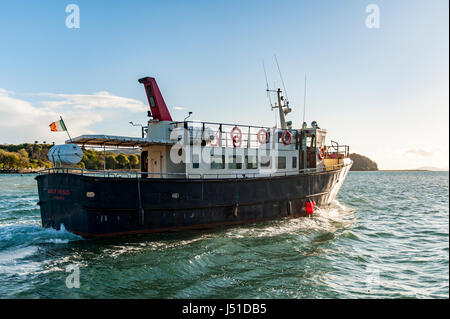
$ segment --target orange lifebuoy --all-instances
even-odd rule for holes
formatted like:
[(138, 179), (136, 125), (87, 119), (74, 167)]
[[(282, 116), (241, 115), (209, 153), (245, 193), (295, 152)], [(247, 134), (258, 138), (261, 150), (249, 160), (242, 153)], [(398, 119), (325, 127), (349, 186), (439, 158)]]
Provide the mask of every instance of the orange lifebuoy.
[[(260, 129), (257, 134), (257, 138), (260, 144), (264, 144), (268, 142), (269, 137), (269, 133), (265, 130), (264, 129)], [(261, 136), (264, 136), (264, 140), (262, 140)]]
[[(241, 145), (242, 135), (242, 131), (236, 126), (231, 130), (230, 134), (233, 142), (233, 147), (240, 147)], [(238, 133), (237, 135), (233, 134), (235, 133), (236, 130)]]
[(319, 150), (318, 155), (319, 160), (323, 160), (325, 156), (325, 152), (323, 147), (322, 146)]
[[(282, 141), (284, 145), (289, 145), (291, 143), (292, 139), (292, 134), (287, 130), (285, 130), (282, 135)], [(290, 136), (289, 137), (288, 140), (286, 140), (286, 135)]]

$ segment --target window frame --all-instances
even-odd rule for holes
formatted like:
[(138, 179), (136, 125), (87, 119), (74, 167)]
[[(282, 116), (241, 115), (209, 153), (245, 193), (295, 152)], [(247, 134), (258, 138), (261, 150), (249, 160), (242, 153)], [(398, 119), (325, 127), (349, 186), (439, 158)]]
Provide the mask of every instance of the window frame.
[(198, 159), (201, 157), (197, 154), (193, 154), (192, 157), (192, 168), (195, 169), (199, 169), (200, 167), (200, 160)]
[[(228, 158), (229, 162), (228, 163), (228, 169), (234, 169), (238, 170), (242, 169), (242, 155), (232, 154), (234, 155), (229, 155)], [(240, 161), (237, 160), (239, 156), (240, 160), (241, 159)]]
[[(245, 158), (245, 165), (246, 169), (257, 169), (258, 167), (258, 157), (255, 155), (246, 155)], [(249, 160), (248, 162), (249, 157), (253, 158), (255, 161), (250, 164), (252, 164), (250, 168), (249, 165)]]
[[(272, 167), (272, 157), (270, 156), (261, 156), (259, 163), (260, 163), (260, 167), (266, 169), (271, 169)], [(262, 159), (268, 159), (268, 161), (266, 162)]]
[[(286, 169), (287, 166), (286, 163), (287, 165), (286, 160), (286, 156), (277, 156), (277, 169)], [(283, 165), (284, 167), (280, 167), (280, 163), (284, 163), (284, 165)], [(280, 159), (284, 159), (284, 162), (282, 161), (280, 161)]]
[[(225, 169), (225, 155), (223, 155), (211, 154), (210, 169)], [(215, 162), (214, 163), (214, 158), (220, 158), (222, 160), (221, 167), (217, 166), (220, 164)], [(216, 166), (218, 167), (213, 167), (214, 164), (218, 165)]]

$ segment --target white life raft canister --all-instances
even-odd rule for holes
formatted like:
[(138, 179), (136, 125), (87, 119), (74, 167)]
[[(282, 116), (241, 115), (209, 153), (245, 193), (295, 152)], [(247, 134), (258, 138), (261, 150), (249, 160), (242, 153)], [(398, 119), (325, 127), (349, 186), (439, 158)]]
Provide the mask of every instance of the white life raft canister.
[(56, 145), (52, 147), (49, 151), (47, 155), (49, 159), (55, 166), (60, 165), (75, 165), (79, 163), (83, 157), (83, 151), (78, 145), (74, 144), (64, 144), (60, 145)]

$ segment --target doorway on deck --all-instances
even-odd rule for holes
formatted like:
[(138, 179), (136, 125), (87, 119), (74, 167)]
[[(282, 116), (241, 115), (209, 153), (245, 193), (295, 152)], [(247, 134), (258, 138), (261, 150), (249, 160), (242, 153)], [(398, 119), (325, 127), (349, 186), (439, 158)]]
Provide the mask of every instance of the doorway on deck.
[(315, 132), (302, 132), (301, 139), (301, 144), (302, 146), (299, 151), (300, 159), (300, 164), (299, 169), (316, 168), (316, 137)]
[(140, 165), (142, 174), (142, 178), (144, 178), (148, 177), (148, 151), (142, 151), (141, 154)]
[(149, 167), (150, 177), (163, 177), (164, 170), (164, 166), (165, 166), (163, 162), (164, 160), (164, 154), (163, 150), (151, 150), (149, 153)]

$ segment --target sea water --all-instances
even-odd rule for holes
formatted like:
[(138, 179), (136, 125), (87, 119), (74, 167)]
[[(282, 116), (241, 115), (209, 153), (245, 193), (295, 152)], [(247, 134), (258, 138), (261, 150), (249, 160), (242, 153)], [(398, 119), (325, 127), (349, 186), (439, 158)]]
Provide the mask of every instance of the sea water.
[(332, 207), (317, 210), (311, 218), (286, 219), (255, 224), (209, 230), (157, 234), (107, 239), (85, 240), (64, 230), (43, 229), (41, 225), (36, 182), (33, 175), (0, 175), (0, 298), (449, 298), (449, 172), (350, 172)]

